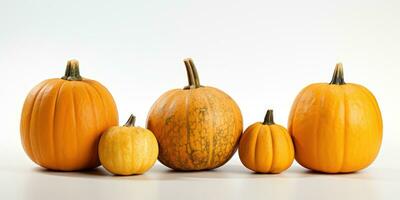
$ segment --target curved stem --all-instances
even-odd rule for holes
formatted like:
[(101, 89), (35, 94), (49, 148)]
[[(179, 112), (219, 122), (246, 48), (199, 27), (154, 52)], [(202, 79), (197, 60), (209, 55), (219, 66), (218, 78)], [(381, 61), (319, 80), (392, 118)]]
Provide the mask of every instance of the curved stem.
[(199, 76), (196, 68), (192, 59), (189, 59), (189, 62), (192, 67), (193, 74), (194, 76), (194, 80), (195, 88), (197, 88), (201, 87), (200, 82)]
[(330, 84), (341, 85), (342, 85), (346, 84), (344, 80), (344, 72), (342, 63), (337, 63), (339, 64), (336, 64), (335, 70), (331, 81)]
[(266, 125), (271, 125), (275, 124), (274, 121), (273, 114), (273, 110), (268, 110), (265, 117), (263, 124)]
[(62, 78), (62, 79), (70, 81), (80, 81), (82, 80), (82, 76), (81, 78), (79, 68), (79, 63), (78, 61), (73, 59), (74, 60), (69, 60), (67, 63), (67, 68), (66, 66), (65, 74)]
[(136, 118), (133, 114), (131, 114), (128, 120), (125, 124), (124, 126), (127, 127), (134, 127), (135, 126)]
[(188, 79), (188, 85), (189, 83), (188, 88), (189, 88), (195, 85), (194, 76), (193, 72), (192, 67), (189, 60), (187, 59), (185, 59), (184, 62), (186, 68)]
[(184, 59), (184, 62), (186, 67), (188, 79), (189, 85), (184, 88), (185, 89), (190, 89), (202, 87), (200, 84), (199, 76), (196, 68), (192, 59), (190, 58), (186, 58), (188, 59)]

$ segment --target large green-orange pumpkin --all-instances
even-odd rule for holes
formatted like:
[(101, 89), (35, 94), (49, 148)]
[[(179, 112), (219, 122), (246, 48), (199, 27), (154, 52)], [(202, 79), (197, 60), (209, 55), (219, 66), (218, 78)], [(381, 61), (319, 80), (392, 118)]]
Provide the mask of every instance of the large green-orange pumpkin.
[(358, 84), (345, 83), (343, 73), (343, 68), (341, 64), (337, 64), (333, 78), (330, 84), (324, 83), (313, 84), (303, 89), (297, 97), (293, 105), (289, 119), (289, 131), (291, 134), (295, 145), (296, 159), (298, 163), (307, 168), (313, 170), (328, 173), (345, 173), (354, 172), (365, 168), (371, 164), (375, 159), (379, 151), (381, 145), (383, 128), (381, 114), (378, 104), (373, 94), (366, 88)]
[(191, 59), (187, 59), (185, 62), (189, 80), (189, 85), (183, 89), (175, 89), (167, 92), (160, 97), (153, 105), (148, 115), (147, 128), (151, 130), (155, 135), (159, 143), (160, 152), (159, 155), (159, 161), (165, 165), (175, 170), (190, 171), (204, 170), (216, 168), (226, 163), (236, 151), (239, 139), (243, 130), (242, 117), (239, 107), (232, 98), (220, 90), (212, 87), (201, 86), (200, 84), (196, 69)]
[(78, 63), (75, 59), (68, 62), (66, 73), (62, 78), (49, 79), (42, 82), (32, 89), (25, 101), (22, 112), (20, 129), (22, 144), (25, 151), (32, 161), (45, 168), (53, 170), (72, 171), (93, 168), (99, 166), (99, 161), (97, 152), (97, 148), (101, 133), (110, 127), (118, 124), (118, 118), (117, 109), (115, 104), (113, 98), (106, 88), (96, 81), (80, 77)]

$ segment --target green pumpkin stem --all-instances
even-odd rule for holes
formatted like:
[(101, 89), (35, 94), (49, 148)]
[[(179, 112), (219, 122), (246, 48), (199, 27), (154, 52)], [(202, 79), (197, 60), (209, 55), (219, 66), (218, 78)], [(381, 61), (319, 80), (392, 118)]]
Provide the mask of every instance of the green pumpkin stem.
[(338, 63), (338, 65), (337, 63), (335, 69), (332, 79), (333, 80), (329, 83), (332, 85), (334, 84), (335, 85), (342, 85), (346, 84), (344, 80), (344, 72), (342, 63)]
[(274, 123), (273, 110), (268, 110), (265, 117), (263, 124), (266, 125), (272, 125), (276, 123)]
[(134, 127), (135, 126), (136, 118), (133, 114), (131, 114), (128, 120), (125, 124), (124, 126), (127, 127)]
[(193, 61), (191, 58), (186, 58), (188, 59), (184, 59), (184, 62), (186, 67), (188, 79), (189, 85), (184, 88), (186, 89), (190, 89), (202, 87), (200, 84), (200, 81), (198, 73)]
[(81, 81), (82, 79), (82, 77), (80, 75), (79, 66), (79, 62), (77, 60), (73, 59), (74, 60), (69, 60), (67, 63), (67, 68), (66, 66), (65, 74), (62, 78), (62, 79), (70, 81)]

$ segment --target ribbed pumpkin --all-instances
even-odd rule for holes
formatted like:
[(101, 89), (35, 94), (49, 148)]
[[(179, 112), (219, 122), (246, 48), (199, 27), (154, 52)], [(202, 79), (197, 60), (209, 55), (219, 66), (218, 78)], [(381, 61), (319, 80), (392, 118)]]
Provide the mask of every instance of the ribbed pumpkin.
[(68, 61), (65, 77), (60, 78), (49, 79), (42, 82), (32, 89), (25, 101), (22, 112), (20, 129), (22, 144), (28, 156), (37, 164), (45, 168), (53, 170), (69, 171), (87, 169), (99, 166), (99, 162), (97, 152), (97, 148), (101, 133), (110, 127), (118, 124), (118, 118), (117, 109), (112, 96), (104, 86), (93, 80), (82, 78), (79, 73), (79, 66), (77, 60)]
[(142, 174), (149, 170), (153, 166), (157, 159), (158, 153), (158, 144), (156, 139), (152, 132), (146, 129), (139, 127), (135, 127), (135, 116), (131, 115), (125, 125), (121, 127), (115, 126), (108, 129), (101, 137), (99, 145), (99, 157), (102, 165), (110, 172), (117, 175), (125, 175)]
[(365, 168), (371, 164), (377, 156), (381, 145), (383, 128), (381, 114), (378, 104), (374, 96), (369, 90), (362, 86), (357, 84), (345, 83), (342, 64), (338, 63), (336, 67), (331, 83), (323, 83), (313, 84), (303, 89), (297, 97), (293, 105), (289, 119), (289, 129), (294, 141), (296, 153), (296, 160), (303, 166), (312, 170), (328, 173), (345, 173), (354, 172)]
[(160, 97), (153, 105), (148, 115), (147, 126), (155, 135), (159, 143), (160, 152), (159, 157), (159, 161), (165, 165), (175, 170), (190, 171), (204, 170), (216, 168), (226, 163), (236, 151), (237, 145), (242, 132), (242, 116), (239, 108), (233, 99), (222, 91), (216, 88), (199, 85), (200, 83), (197, 71), (191, 59), (184, 60), (186, 67), (189, 81), (189, 85), (183, 89), (175, 89), (167, 92)]
[(283, 172), (292, 165), (294, 158), (294, 149), (292, 140), (287, 130), (283, 127), (274, 123), (272, 110), (268, 110), (264, 120), (264, 122), (258, 122), (253, 124), (246, 129), (240, 141), (239, 150), (239, 157), (244, 166), (253, 171), (259, 173), (270, 173), (274, 174)]

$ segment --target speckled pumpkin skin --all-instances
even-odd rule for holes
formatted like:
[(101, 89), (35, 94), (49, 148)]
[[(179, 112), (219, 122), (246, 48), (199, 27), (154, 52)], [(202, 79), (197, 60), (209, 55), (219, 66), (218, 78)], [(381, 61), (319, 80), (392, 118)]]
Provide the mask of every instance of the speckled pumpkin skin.
[(212, 87), (199, 87), (201, 88), (183, 89), (177, 89), (169, 91), (162, 95), (154, 104), (149, 113), (146, 127), (154, 133), (159, 143), (159, 161), (168, 167), (176, 170), (185, 171), (194, 171), (212, 169), (219, 167), (226, 163), (232, 156), (235, 152), (243, 129), (243, 122), (241, 113), (239, 108), (232, 98), (220, 90)]

